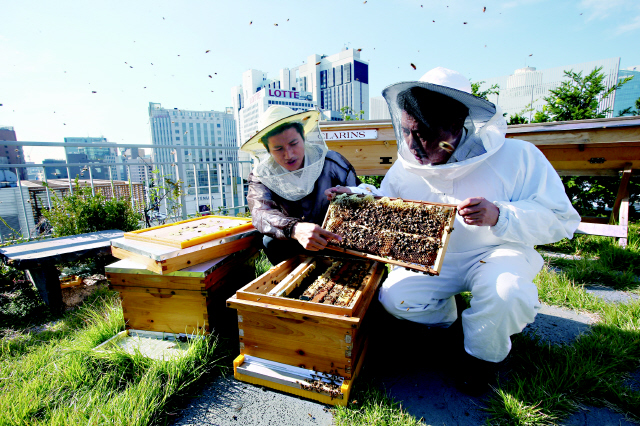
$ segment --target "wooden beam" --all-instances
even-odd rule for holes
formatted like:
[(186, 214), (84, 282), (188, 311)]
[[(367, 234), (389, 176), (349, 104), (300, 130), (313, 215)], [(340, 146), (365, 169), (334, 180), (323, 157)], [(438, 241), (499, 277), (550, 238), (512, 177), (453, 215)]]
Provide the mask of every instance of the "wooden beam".
[[(619, 117), (609, 119), (600, 119), (565, 122), (541, 123), (508, 126), (506, 137), (522, 139), (534, 144), (544, 153), (560, 175), (593, 176), (603, 175), (616, 176), (626, 163), (631, 163), (631, 168), (640, 169), (640, 117)], [(329, 148), (342, 154), (352, 163), (359, 175), (384, 175), (397, 159), (397, 143), (390, 119), (371, 121), (320, 122), (322, 132), (345, 132), (361, 130), (377, 130), (377, 139), (354, 140), (332, 139), (326, 141)]]

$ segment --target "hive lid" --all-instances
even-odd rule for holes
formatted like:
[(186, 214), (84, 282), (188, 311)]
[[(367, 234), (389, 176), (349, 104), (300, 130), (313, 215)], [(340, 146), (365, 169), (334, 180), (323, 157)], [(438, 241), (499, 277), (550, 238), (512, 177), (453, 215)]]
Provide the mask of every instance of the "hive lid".
[[(168, 276), (191, 277), (204, 278), (224, 263), (224, 261), (232, 255), (227, 255), (214, 259), (179, 270), (164, 275)], [(132, 274), (157, 275), (157, 274), (147, 269), (145, 265), (134, 261), (130, 259), (123, 259), (109, 265), (105, 266), (105, 272), (110, 273)]]
[(204, 216), (174, 223), (139, 230), (125, 233), (124, 238), (130, 240), (134, 240), (153, 243), (182, 249), (190, 247), (210, 241), (254, 229), (250, 218), (244, 218), (224, 216)]
[(338, 196), (331, 202), (323, 223), (323, 228), (344, 237), (341, 242), (330, 240), (326, 248), (365, 258), (393, 264), (432, 275), (439, 275), (457, 210), (456, 205), (382, 197), (355, 194), (351, 195), (344, 194)]
[(111, 245), (117, 247), (135, 254), (141, 255), (157, 261), (167, 260), (197, 252), (197, 251), (213, 247), (217, 245), (223, 245), (258, 233), (252, 226), (252, 229), (239, 233), (221, 238), (211, 240), (182, 249), (166, 245), (151, 242), (143, 241), (127, 238), (120, 238), (111, 240)]

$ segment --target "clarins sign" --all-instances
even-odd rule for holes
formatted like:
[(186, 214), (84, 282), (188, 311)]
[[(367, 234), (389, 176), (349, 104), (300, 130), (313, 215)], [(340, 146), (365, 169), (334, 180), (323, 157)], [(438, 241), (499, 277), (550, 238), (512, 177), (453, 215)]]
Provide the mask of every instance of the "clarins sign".
[(338, 131), (322, 132), (324, 139), (328, 141), (339, 140), (366, 140), (377, 139), (377, 130), (354, 130), (352, 131)]

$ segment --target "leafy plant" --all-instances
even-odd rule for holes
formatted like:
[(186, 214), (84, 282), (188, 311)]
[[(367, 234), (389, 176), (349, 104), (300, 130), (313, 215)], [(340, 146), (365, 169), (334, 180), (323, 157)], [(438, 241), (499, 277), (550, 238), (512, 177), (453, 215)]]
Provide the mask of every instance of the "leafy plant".
[(379, 188), (384, 177), (385, 176), (358, 176), (358, 177), (362, 183), (369, 184), (374, 186), (377, 188)]
[(357, 111), (359, 112), (354, 111), (351, 107), (347, 106), (340, 108), (340, 113), (343, 120), (346, 121), (356, 121), (363, 120), (364, 111), (363, 110)]
[(132, 209), (130, 199), (120, 198), (113, 198), (107, 199), (104, 195), (97, 193), (93, 195), (89, 185), (81, 186), (76, 176), (74, 192), (59, 198), (52, 190), (53, 198), (53, 205), (51, 210), (42, 212), (53, 227), (53, 235), (57, 237), (114, 229), (118, 229), (126, 232), (138, 229), (139, 225), (140, 215)]
[(527, 124), (528, 120), (522, 115), (519, 113), (513, 114), (515, 115), (510, 116), (508, 121), (508, 125)]
[(472, 94), (477, 97), (487, 100), (489, 95), (499, 95), (499, 90), (500, 88), (498, 84), (494, 84), (490, 86), (487, 90), (481, 91), (480, 90), (481, 85), (486, 81), (481, 81), (479, 82), (471, 83)]
[(596, 67), (587, 75), (583, 77), (582, 72), (564, 71), (566, 79), (555, 89), (550, 90), (551, 95), (543, 98), (547, 102), (542, 111), (537, 112), (533, 122), (567, 121), (600, 118), (605, 118), (612, 108), (601, 109), (599, 105), (600, 101), (606, 98), (633, 78), (632, 76), (626, 78), (614, 85), (607, 87), (604, 82), (605, 75), (602, 71), (602, 67)]
[(145, 205), (143, 210), (144, 220), (147, 227), (151, 227), (154, 221), (163, 224), (167, 217), (160, 216), (160, 206), (166, 202), (167, 216), (175, 218), (179, 217), (182, 206), (181, 202), (182, 190), (182, 180), (175, 181), (164, 175), (163, 176), (157, 168), (152, 171), (153, 177), (149, 183), (149, 202)]
[[(587, 75), (583, 77), (582, 72), (564, 71), (566, 79), (558, 88), (550, 90), (551, 95), (544, 98), (546, 104), (541, 111), (537, 111), (532, 121), (534, 123), (556, 121), (565, 121), (600, 118), (604, 118), (612, 109), (600, 109), (599, 102), (606, 98), (633, 78), (629, 77), (607, 88), (604, 81), (605, 76), (602, 72), (602, 67), (596, 67)], [(584, 216), (605, 216), (614, 204), (620, 179), (615, 177), (596, 176), (592, 177), (562, 177), (567, 194), (578, 211)], [(640, 179), (634, 176), (629, 184), (630, 200), (630, 215), (632, 219), (636, 219), (638, 215), (633, 203), (639, 199)]]
[(618, 117), (626, 116), (627, 115), (633, 116), (640, 115), (640, 96), (635, 102), (635, 111), (632, 107), (628, 107), (623, 110), (618, 111)]

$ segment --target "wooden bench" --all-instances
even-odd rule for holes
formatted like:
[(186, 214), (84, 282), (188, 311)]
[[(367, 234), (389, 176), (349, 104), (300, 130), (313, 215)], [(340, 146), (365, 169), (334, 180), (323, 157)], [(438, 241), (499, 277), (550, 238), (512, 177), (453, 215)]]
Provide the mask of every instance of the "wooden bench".
[(122, 237), (124, 233), (118, 230), (103, 231), (76, 235), (72, 236), (48, 239), (13, 245), (0, 248), (0, 257), (6, 264), (21, 270), (25, 270), (28, 279), (35, 285), (44, 301), (52, 311), (58, 311), (62, 309), (62, 295), (58, 269), (55, 266), (60, 263), (84, 259), (102, 255), (107, 255), (111, 253), (111, 240)]
[[(563, 122), (539, 123), (509, 126), (506, 134), (507, 138), (517, 138), (531, 142), (539, 148), (561, 176), (620, 176), (621, 180), (611, 218), (583, 218), (576, 233), (607, 236), (619, 238), (619, 244), (624, 247), (627, 243), (628, 229), (629, 194), (628, 186), (631, 175), (640, 168), (640, 116)], [(345, 156), (354, 166), (358, 175), (384, 175), (397, 159), (397, 143), (394, 131), (390, 120), (371, 120), (369, 121), (321, 122), (320, 126), (330, 149), (338, 152)]]

